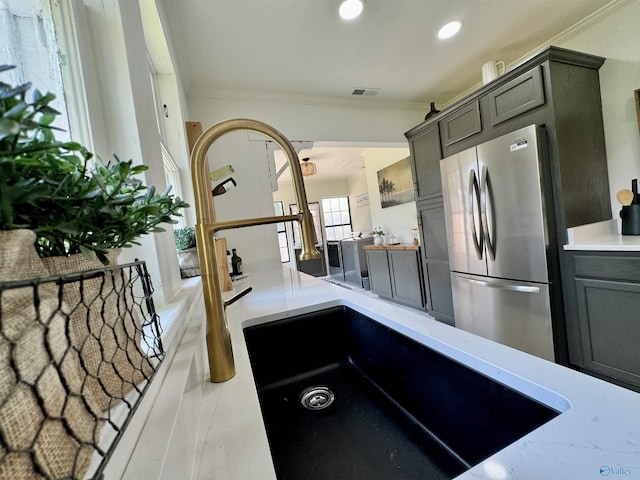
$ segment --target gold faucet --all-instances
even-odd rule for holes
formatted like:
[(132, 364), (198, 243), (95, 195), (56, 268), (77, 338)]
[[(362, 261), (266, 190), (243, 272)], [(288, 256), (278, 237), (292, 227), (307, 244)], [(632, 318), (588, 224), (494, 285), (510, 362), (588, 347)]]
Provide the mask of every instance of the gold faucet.
[[(290, 142), (279, 132), (272, 127), (259, 121), (247, 119), (234, 119), (221, 122), (205, 130), (194, 144), (191, 156), (191, 167), (196, 206), (196, 232), (207, 321), (206, 326), (206, 338), (211, 382), (224, 382), (236, 375), (230, 333), (227, 326), (224, 304), (222, 300), (213, 236), (218, 231), (227, 229), (297, 220), (301, 225), (302, 251), (299, 256), (300, 260), (318, 259), (321, 254), (315, 249), (316, 237), (312, 217), (308, 207), (302, 174), (296, 152)], [(208, 150), (215, 140), (226, 134), (238, 130), (248, 130), (260, 133), (274, 140), (287, 156), (295, 187), (299, 214), (293, 215), (275, 216), (216, 222), (213, 198), (211, 192), (209, 165), (206, 156)]]

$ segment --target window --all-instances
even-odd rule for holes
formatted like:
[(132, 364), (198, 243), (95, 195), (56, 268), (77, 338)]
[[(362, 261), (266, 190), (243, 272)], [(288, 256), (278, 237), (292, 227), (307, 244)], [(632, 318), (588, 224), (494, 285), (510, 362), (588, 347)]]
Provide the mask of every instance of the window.
[(63, 141), (70, 140), (69, 124), (66, 109), (62, 78), (57, 52), (57, 47), (51, 9), (48, 1), (2, 0), (0, 4), (0, 63), (17, 67), (2, 73), (2, 81), (16, 86), (29, 82), (33, 83), (29, 96), (36, 88), (43, 94), (49, 92), (55, 94), (56, 98), (52, 105), (62, 114), (57, 116), (54, 125), (63, 131), (55, 131), (56, 139)]
[(326, 236), (327, 240), (338, 240), (344, 238), (352, 232), (352, 228), (350, 214), (349, 201), (349, 197), (322, 198), (322, 206)]
[[(276, 224), (277, 226), (278, 241), (279, 245), (281, 260), (282, 263), (288, 263), (290, 260), (289, 248), (289, 244), (286, 232), (285, 222), (280, 222)], [(284, 207), (282, 201), (275, 201), (274, 204), (275, 215), (280, 216), (284, 216)]]
[[(182, 197), (181, 187), (178, 167), (162, 142), (161, 143), (161, 148), (162, 154), (166, 185), (172, 187), (172, 192), (174, 195)], [(179, 222), (174, 225), (174, 229), (186, 227), (185, 216), (180, 216), (175, 219)]]
[[(322, 229), (320, 219), (320, 207), (318, 202), (312, 202), (308, 204), (313, 219), (317, 242), (321, 245), (323, 242)], [(294, 244), (298, 249), (302, 245), (300, 233), (300, 224), (296, 221), (292, 222), (294, 239)], [(299, 213), (297, 204), (290, 204), (289, 206), (291, 215)]]
[[(169, 140), (167, 136), (166, 122), (170, 122), (166, 111), (167, 105), (162, 103), (159, 82), (159, 76), (153, 63), (149, 55), (147, 57), (150, 81), (153, 95), (157, 126), (158, 131), (163, 162), (166, 185), (172, 187), (172, 194), (182, 197), (182, 192), (179, 168), (169, 148)], [(175, 229), (186, 226), (185, 217), (177, 217), (178, 224), (173, 225)]]

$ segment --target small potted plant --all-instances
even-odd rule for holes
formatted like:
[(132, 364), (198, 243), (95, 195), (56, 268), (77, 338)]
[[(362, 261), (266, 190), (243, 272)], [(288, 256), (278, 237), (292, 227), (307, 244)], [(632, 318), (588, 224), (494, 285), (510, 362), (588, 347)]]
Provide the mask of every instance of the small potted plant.
[(374, 237), (374, 244), (377, 245), (382, 245), (384, 242), (384, 234), (385, 234), (383, 230), (380, 226), (376, 226), (371, 232), (371, 233)]
[(195, 228), (192, 226), (186, 226), (174, 230), (174, 234), (175, 242), (178, 253), (178, 260), (182, 278), (186, 278), (200, 275), (200, 267), (198, 254), (197, 250)]

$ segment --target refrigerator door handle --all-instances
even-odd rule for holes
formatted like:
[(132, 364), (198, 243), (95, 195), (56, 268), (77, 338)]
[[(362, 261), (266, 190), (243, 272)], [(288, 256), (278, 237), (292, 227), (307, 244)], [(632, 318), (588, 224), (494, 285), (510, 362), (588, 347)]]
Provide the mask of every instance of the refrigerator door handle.
[(510, 291), (525, 293), (540, 293), (541, 289), (535, 286), (511, 283), (503, 283), (497, 280), (487, 281), (480, 280), (473, 278), (471, 278), (461, 274), (456, 274), (458, 278), (462, 279), (470, 283), (475, 285), (503, 290)]
[(480, 235), (478, 235), (478, 231), (476, 228), (476, 223), (474, 213), (474, 203), (480, 204), (480, 194), (479, 187), (475, 170), (471, 169), (469, 177), (468, 198), (468, 216), (469, 224), (476, 253), (479, 260), (482, 260), (484, 247), (483, 240), (482, 229), (480, 229)]
[[(484, 234), (484, 241), (487, 247), (487, 252), (490, 259), (495, 261), (496, 251), (496, 244), (495, 213), (493, 203), (492, 189), (487, 167), (483, 165), (482, 172), (480, 190), (480, 207), (481, 211), (482, 227)], [(492, 224), (490, 229), (487, 211), (488, 207), (491, 209)]]

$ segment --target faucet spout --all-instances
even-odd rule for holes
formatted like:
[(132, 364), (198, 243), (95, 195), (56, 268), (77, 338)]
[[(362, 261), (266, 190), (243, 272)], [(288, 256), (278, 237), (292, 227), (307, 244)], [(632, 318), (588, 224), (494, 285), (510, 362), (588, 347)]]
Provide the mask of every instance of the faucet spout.
[[(196, 209), (196, 232), (206, 315), (206, 339), (211, 382), (225, 382), (236, 374), (231, 339), (226, 320), (214, 247), (213, 234), (221, 230), (296, 220), (301, 223), (302, 251), (298, 258), (305, 260), (319, 258), (319, 253), (315, 248), (316, 239), (312, 216), (309, 210), (302, 174), (297, 155), (294, 148), (286, 137), (272, 127), (259, 121), (248, 119), (233, 119), (216, 124), (204, 131), (194, 145), (191, 157), (192, 181), (194, 189)], [(248, 130), (263, 134), (277, 143), (287, 156), (295, 188), (299, 214), (292, 215), (252, 218), (217, 222), (211, 193), (209, 167), (206, 155), (213, 142), (223, 135), (238, 130)]]

